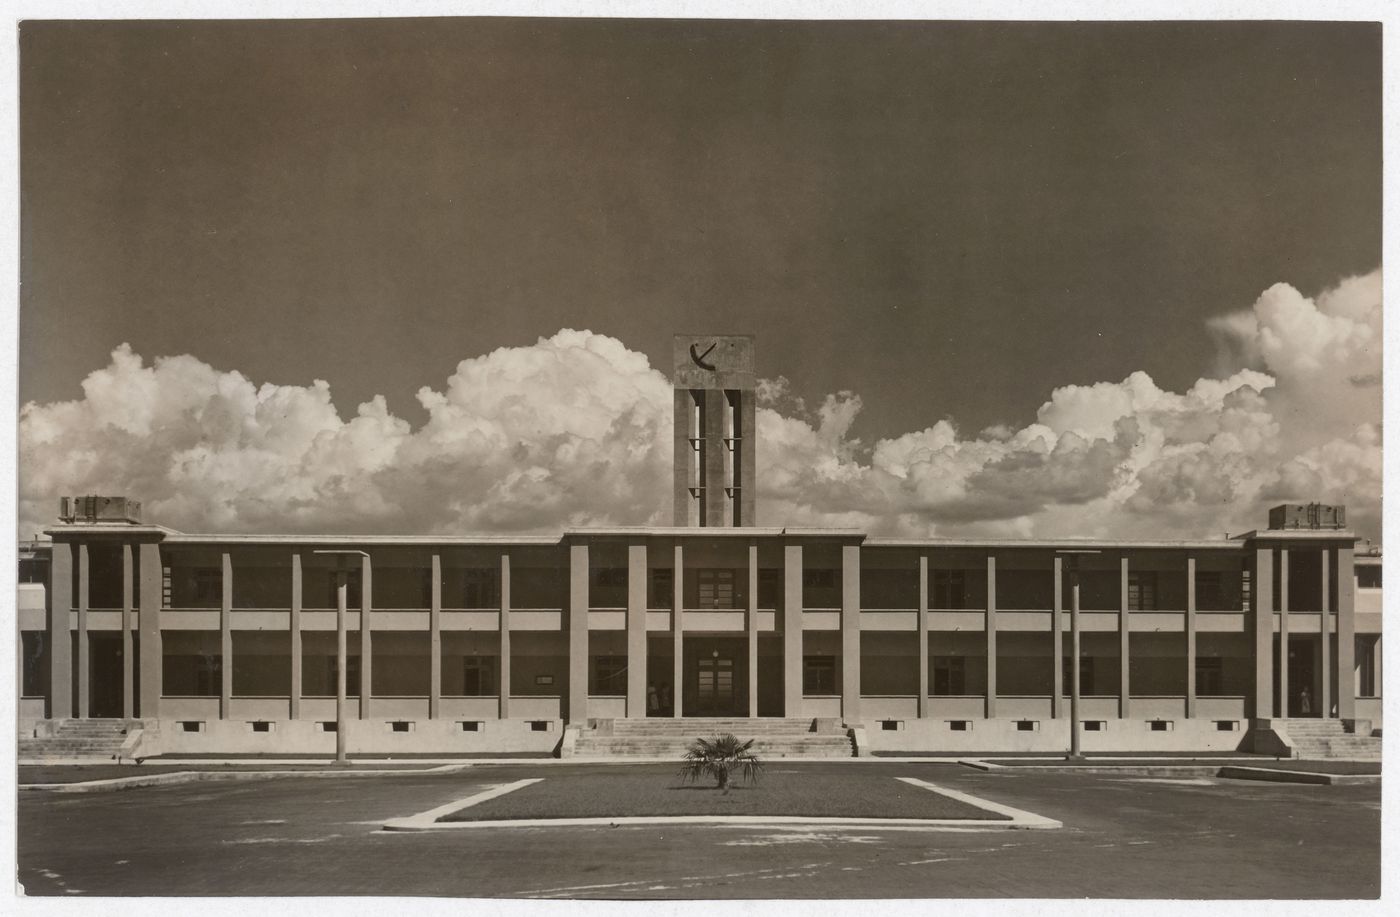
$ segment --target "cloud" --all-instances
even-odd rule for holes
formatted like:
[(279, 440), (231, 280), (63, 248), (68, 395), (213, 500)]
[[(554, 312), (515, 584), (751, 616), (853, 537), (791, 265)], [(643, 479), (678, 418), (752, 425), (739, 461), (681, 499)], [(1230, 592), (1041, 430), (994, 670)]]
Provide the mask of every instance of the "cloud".
[[(120, 492), (144, 500), (147, 518), (187, 531), (385, 532), (553, 531), (565, 525), (669, 523), (671, 511), (671, 393), (667, 378), (613, 337), (566, 329), (534, 343), (464, 360), (440, 388), (424, 387), (417, 395), (429, 418), (415, 430), (376, 397), (342, 419), (323, 380), (304, 385), (256, 384), (236, 371), (218, 370), (189, 355), (144, 360), (124, 345), (84, 381), (81, 400), (24, 406), (20, 414), (21, 536), (50, 524), (59, 495)], [(950, 418), (867, 445), (849, 435), (863, 402), (855, 392), (836, 392), (810, 411), (783, 377), (761, 383), (757, 413), (760, 523), (858, 526), (879, 534), (1048, 536), (1195, 537), (1258, 527), (1274, 502), (1317, 500), (1347, 503), (1354, 528), (1378, 538), (1381, 488), (1381, 276), (1378, 270), (1310, 298), (1282, 283), (1263, 291), (1251, 308), (1210, 321), (1219, 354), (1216, 372), (1182, 392), (1164, 390), (1142, 371), (1115, 382), (1057, 387), (1025, 427), (1000, 426), (965, 436)]]

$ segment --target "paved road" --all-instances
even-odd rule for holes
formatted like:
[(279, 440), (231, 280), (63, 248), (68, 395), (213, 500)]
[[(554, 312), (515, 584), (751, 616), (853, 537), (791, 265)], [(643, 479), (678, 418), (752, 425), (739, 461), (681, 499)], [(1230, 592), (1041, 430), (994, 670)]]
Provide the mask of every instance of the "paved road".
[(722, 897), (1093, 897), (1304, 898), (1375, 897), (1379, 892), (1380, 786), (1313, 786), (1196, 779), (1179, 782), (1071, 774), (983, 773), (952, 765), (810, 763), (791, 765), (798, 772), (838, 774), (855, 781), (914, 776), (1064, 821), (1063, 830), (947, 833), (817, 829), (802, 832), (698, 826), (468, 830), (418, 834), (381, 833), (380, 822), (442, 805), (489, 786), (536, 775), (560, 781), (575, 773), (599, 773), (600, 765), (486, 765), (457, 774), (204, 783), (85, 795), (26, 793), (19, 799), (19, 878), (30, 895), (403, 895), (631, 898)]

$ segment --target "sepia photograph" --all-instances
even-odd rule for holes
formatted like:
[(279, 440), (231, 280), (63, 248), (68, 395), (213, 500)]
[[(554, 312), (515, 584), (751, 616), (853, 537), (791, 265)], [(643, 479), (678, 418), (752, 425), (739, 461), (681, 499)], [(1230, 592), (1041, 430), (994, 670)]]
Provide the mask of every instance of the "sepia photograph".
[(16, 909), (96, 897), (106, 915), (210, 898), (388, 898), (377, 914), (467, 899), (758, 906), (921, 909), (973, 901), (1237, 902), (1377, 908), (1382, 894), (1383, 24), (1377, 15), (1207, 18), (888, 19), (850, 9), (789, 16), (301, 13), (305, 18), (139, 18), (140, 11), (14, 19), (14, 403), (13, 822)]

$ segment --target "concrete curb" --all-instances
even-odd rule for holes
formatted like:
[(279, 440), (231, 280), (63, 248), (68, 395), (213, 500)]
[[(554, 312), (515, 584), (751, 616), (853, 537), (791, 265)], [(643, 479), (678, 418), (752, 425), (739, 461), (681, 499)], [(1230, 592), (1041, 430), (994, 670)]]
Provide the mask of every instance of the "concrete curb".
[(1256, 767), (1234, 766), (1227, 766), (1219, 769), (1217, 776), (1222, 778), (1317, 785), (1335, 785), (1376, 784), (1381, 782), (1382, 775), (1331, 774)]
[(310, 771), (268, 770), (233, 771), (184, 771), (68, 783), (22, 784), (16, 788), (21, 791), (37, 791), (59, 793), (87, 793), (106, 792), (154, 786), (175, 785), (206, 781), (234, 781), (268, 779), (284, 777), (326, 778), (413, 775), (432, 773), (448, 773), (465, 769), (471, 765), (457, 764), (425, 768), (381, 770), (360, 770), (334, 769)]

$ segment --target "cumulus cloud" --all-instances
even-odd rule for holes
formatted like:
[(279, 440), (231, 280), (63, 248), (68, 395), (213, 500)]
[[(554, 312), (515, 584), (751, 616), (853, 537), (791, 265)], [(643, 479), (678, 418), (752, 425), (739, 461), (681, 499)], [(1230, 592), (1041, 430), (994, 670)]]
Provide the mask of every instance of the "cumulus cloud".
[[(425, 386), (417, 395), (429, 418), (415, 430), (378, 396), (341, 418), (324, 381), (303, 385), (260, 384), (187, 355), (145, 361), (124, 345), (85, 380), (79, 401), (25, 405), (20, 416), (21, 535), (50, 524), (58, 495), (120, 492), (144, 500), (147, 518), (188, 531), (389, 532), (551, 531), (566, 525), (667, 523), (670, 519), (671, 397), (667, 378), (615, 338), (564, 329), (548, 339), (464, 360), (440, 389)], [(855, 525), (883, 535), (1202, 536), (1258, 527), (1274, 502), (1317, 500), (1347, 503), (1354, 528), (1378, 537), (1381, 487), (1381, 276), (1378, 270), (1310, 298), (1284, 283), (1265, 290), (1251, 308), (1210, 321), (1220, 354), (1217, 372), (1180, 393), (1164, 390), (1142, 371), (1115, 382), (1057, 387), (1025, 427), (999, 426), (965, 436), (950, 419), (867, 445), (849, 435), (863, 401), (853, 392), (835, 393), (810, 410), (782, 377), (760, 383), (758, 416), (759, 517), (764, 524)]]

